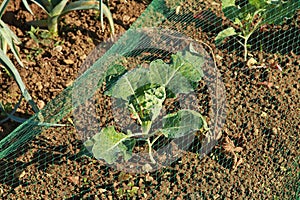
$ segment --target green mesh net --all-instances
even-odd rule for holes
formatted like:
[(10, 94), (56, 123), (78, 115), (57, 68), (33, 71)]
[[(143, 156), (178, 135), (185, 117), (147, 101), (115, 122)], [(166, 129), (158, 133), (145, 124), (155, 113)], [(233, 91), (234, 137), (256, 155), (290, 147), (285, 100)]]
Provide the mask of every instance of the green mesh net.
[[(40, 111), (0, 141), (0, 197), (4, 199), (31, 199), (36, 198), (65, 199), (300, 199), (300, 185), (299, 98), (300, 35), (299, 28), (299, 1), (291, 1), (281, 12), (292, 12), (293, 16), (277, 26), (266, 25), (255, 31), (248, 41), (247, 47), (248, 51), (247, 60), (244, 60), (244, 47), (235, 35), (227, 38), (220, 45), (216, 45), (215, 39), (222, 30), (235, 25), (223, 16), (221, 1), (172, 1), (154, 0), (125, 34), (99, 45), (83, 63), (81, 74), (74, 82)], [(193, 132), (186, 137), (168, 138), (158, 138), (153, 146), (158, 165), (148, 164), (149, 156), (146, 145), (138, 139), (133, 152), (145, 152), (145, 158), (131, 156), (130, 161), (120, 161), (116, 157), (112, 165), (100, 144), (98, 157), (107, 159), (96, 159), (96, 153), (87, 141), (106, 127), (113, 126), (119, 131), (139, 132), (138, 127), (132, 127), (128, 121), (137, 121), (136, 117), (124, 110), (127, 104), (106, 94), (111, 83), (115, 83), (120, 80), (120, 76), (130, 72), (134, 73), (137, 66), (144, 69), (150, 68), (150, 63), (158, 59), (165, 63), (172, 63), (172, 55), (187, 50), (192, 54), (194, 50), (202, 59), (203, 78), (198, 81), (192, 92), (181, 94), (175, 98), (171, 96), (165, 100), (165, 113), (178, 109), (190, 109), (201, 114), (208, 125), (208, 129)], [(180, 126), (191, 126), (188, 122), (194, 120), (193, 115), (184, 115), (189, 118), (181, 117)], [(178, 86), (172, 89), (184, 87), (185, 80), (179, 76)], [(237, 6), (246, 8), (246, 1), (236, 1)], [(120, 145), (116, 153), (123, 153), (123, 160), (127, 156)], [(280, 14), (270, 14), (273, 20), (281, 18)], [(158, 120), (157, 126), (164, 126), (163, 117)], [(134, 82), (144, 81), (143, 76), (135, 78)], [(60, 127), (50, 126), (58, 123), (67, 125)], [(160, 158), (170, 162), (159, 162)], [(150, 81), (141, 86), (154, 83)], [(174, 150), (167, 154), (168, 148)], [(111, 140), (103, 140), (108, 144)], [(127, 143), (127, 149), (132, 144)], [(233, 9), (231, 14), (236, 15)]]

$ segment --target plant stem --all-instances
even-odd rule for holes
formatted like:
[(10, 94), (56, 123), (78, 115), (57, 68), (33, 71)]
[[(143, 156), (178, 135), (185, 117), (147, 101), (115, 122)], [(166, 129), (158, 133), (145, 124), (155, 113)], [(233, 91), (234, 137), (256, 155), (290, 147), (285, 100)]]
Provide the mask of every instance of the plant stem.
[(133, 105), (134, 104), (129, 104), (129, 106), (133, 111), (135, 114), (136, 112), (136, 116), (138, 121), (141, 126), (143, 125), (143, 123), (138, 113)]
[(162, 134), (160, 134), (152, 141), (151, 145), (153, 145), (160, 136), (162, 136)]
[(247, 47), (248, 41), (251, 35), (256, 31), (259, 26), (261, 21), (262, 21), (262, 19), (261, 17), (255, 25), (253, 29), (248, 33), (244, 33), (244, 36), (241, 37), (244, 39), (244, 45), (243, 43), (244, 49), (244, 60), (246, 63), (247, 59), (248, 51)]
[(147, 142), (149, 147), (148, 150), (150, 159), (153, 164), (157, 163), (156, 162), (153, 157), (152, 152), (152, 145), (150, 139), (151, 138), (147, 138)]
[(58, 20), (59, 16), (50, 17), (49, 15), (48, 22), (48, 29), (52, 35), (53, 34), (54, 36), (58, 35)]
[(248, 53), (247, 44), (249, 37), (246, 36), (244, 39), (244, 45), (243, 43), (244, 49), (244, 61), (246, 62), (247, 61), (247, 57)]
[(7, 47), (8, 45), (5, 39), (3, 38), (1, 38), (1, 50), (5, 53), (3, 54), (7, 54)]

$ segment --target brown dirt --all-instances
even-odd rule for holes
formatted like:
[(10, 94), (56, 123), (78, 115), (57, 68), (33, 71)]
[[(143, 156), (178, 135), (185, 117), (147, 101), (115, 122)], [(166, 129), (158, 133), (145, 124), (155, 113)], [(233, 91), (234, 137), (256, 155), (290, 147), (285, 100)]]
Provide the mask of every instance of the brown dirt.
[[(259, 51), (259, 47), (252, 46), (251, 53), (262, 65), (271, 66), (274, 61), (284, 68), (282, 72), (273, 68), (248, 69), (242, 62), (243, 56), (238, 45), (225, 45), (216, 48), (213, 40), (217, 33), (230, 23), (220, 14), (220, 4), (212, 4), (207, 1), (190, 1), (182, 7), (191, 11), (192, 15), (199, 13), (200, 9), (211, 9), (222, 20), (218, 27), (200, 18), (190, 23), (179, 22), (180, 17), (186, 17), (183, 10), (176, 19), (170, 19), (164, 22), (165, 27), (179, 20), (173, 28), (195, 39), (206, 42), (212, 47), (226, 88), (227, 108), (227, 117), (220, 141), (211, 154), (200, 159), (193, 149), (168, 167), (151, 173), (143, 174), (130, 174), (118, 171), (106, 166), (104, 162), (86, 157), (73, 160), (73, 155), (78, 152), (82, 144), (75, 127), (49, 128), (29, 144), (27, 148), (20, 150), (14, 157), (0, 160), (0, 198), (5, 199), (72, 199), (201, 199), (291, 199), (296, 197), (296, 191), (299, 186), (300, 145), (299, 141), (299, 105), (300, 77), (299, 70), (300, 62), (299, 49), (292, 44), (285, 48), (275, 42), (277, 54), (270, 50)], [(40, 39), (39, 45), (26, 34), (31, 29), (25, 22), (34, 19), (21, 4), (21, 0), (11, 1), (8, 11), (4, 14), (3, 18), (22, 40), (23, 44), (19, 49), (26, 68), (17, 67), (33, 99), (42, 105), (54, 98), (77, 78), (81, 64), (94, 47), (109, 37), (108, 27), (104, 32), (99, 31), (100, 23), (95, 16), (95, 11), (82, 11), (69, 13), (61, 22), (60, 37), (53, 39)], [(127, 4), (123, 1), (110, 1), (110, 5), (116, 25), (116, 34), (124, 32), (140, 15), (149, 2), (127, 0)], [(3, 103), (16, 103), (21, 94), (11, 77), (1, 71), (0, 78), (0, 98)], [(299, 30), (300, 11), (288, 25), (267, 28), (259, 37), (266, 47), (266, 35), (276, 41), (276, 33), (288, 30)], [(0, 140), (19, 125), (10, 121), (0, 125)], [(18, 115), (27, 116), (33, 113), (24, 101), (18, 111)], [(39, 14), (39, 8), (33, 7)], [(264, 83), (271, 83), (268, 88)], [(237, 51), (232, 51), (234, 46)], [(293, 43), (299, 44), (299, 40)]]

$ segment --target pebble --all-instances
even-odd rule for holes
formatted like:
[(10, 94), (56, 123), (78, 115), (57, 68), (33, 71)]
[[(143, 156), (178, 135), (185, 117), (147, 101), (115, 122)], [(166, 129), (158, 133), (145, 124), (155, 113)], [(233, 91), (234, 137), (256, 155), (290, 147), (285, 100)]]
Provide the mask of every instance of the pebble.
[(74, 61), (70, 59), (64, 59), (64, 61), (63, 59), (64, 63), (69, 65), (74, 64)]
[(39, 109), (43, 109), (45, 105), (45, 102), (42, 100), (38, 100), (37, 105)]
[(43, 88), (43, 86), (41, 82), (37, 82), (36, 84), (37, 86), (37, 88), (40, 92)]
[(146, 163), (148, 164), (143, 165), (142, 169), (147, 172), (151, 171), (153, 169), (150, 164)]
[(269, 115), (265, 112), (262, 112), (261, 115), (261, 117), (265, 117), (264, 118), (268, 116)]

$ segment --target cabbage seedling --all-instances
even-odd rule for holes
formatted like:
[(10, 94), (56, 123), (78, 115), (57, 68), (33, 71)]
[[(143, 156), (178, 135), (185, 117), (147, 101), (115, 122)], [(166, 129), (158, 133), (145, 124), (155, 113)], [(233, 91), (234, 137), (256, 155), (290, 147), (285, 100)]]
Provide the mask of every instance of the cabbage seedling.
[(238, 40), (240, 44), (244, 47), (244, 60), (247, 61), (248, 49), (248, 41), (251, 36), (256, 30), (264, 25), (269, 24), (273, 24), (278, 25), (283, 23), (285, 18), (292, 18), (294, 14), (300, 7), (300, 0), (290, 0), (286, 1), (278, 0), (248, 0), (248, 4), (242, 7), (236, 5), (236, 0), (222, 0), (222, 9), (226, 17), (239, 27), (239, 31), (232, 27), (230, 27), (220, 32), (215, 38), (216, 44), (220, 44), (224, 39), (230, 36), (236, 36), (240, 37), (243, 41)]
[[(163, 116), (162, 111), (164, 102), (168, 98), (178, 97), (179, 94), (187, 94), (193, 91), (198, 83), (203, 77), (202, 65), (204, 64), (204, 58), (199, 55), (190, 45), (189, 49), (171, 55), (171, 63), (165, 63), (162, 59), (153, 60), (148, 68), (138, 67), (128, 72), (123, 73), (113, 84), (106, 84), (111, 86), (106, 90), (105, 94), (114, 98), (128, 109), (131, 118), (136, 119), (136, 123), (141, 127), (135, 133), (129, 130), (125, 133), (117, 131), (114, 126), (102, 127), (101, 131), (96, 134), (85, 142), (85, 146), (90, 150), (97, 159), (104, 159), (107, 163), (112, 164), (121, 156), (125, 161), (131, 158), (133, 149), (137, 140), (141, 140), (145, 141), (148, 147), (149, 157), (152, 163), (157, 163), (152, 154), (152, 147), (157, 140), (162, 137), (173, 139), (182, 137), (189, 134), (192, 134), (201, 129), (207, 129), (207, 123), (200, 113), (189, 109), (182, 109), (172, 113), (169, 113)], [(161, 128), (157, 128), (153, 127), (155, 120), (161, 120), (162, 124)], [(120, 71), (120, 65), (116, 71), (122, 72), (126, 69)], [(107, 76), (111, 75), (108, 70)]]

